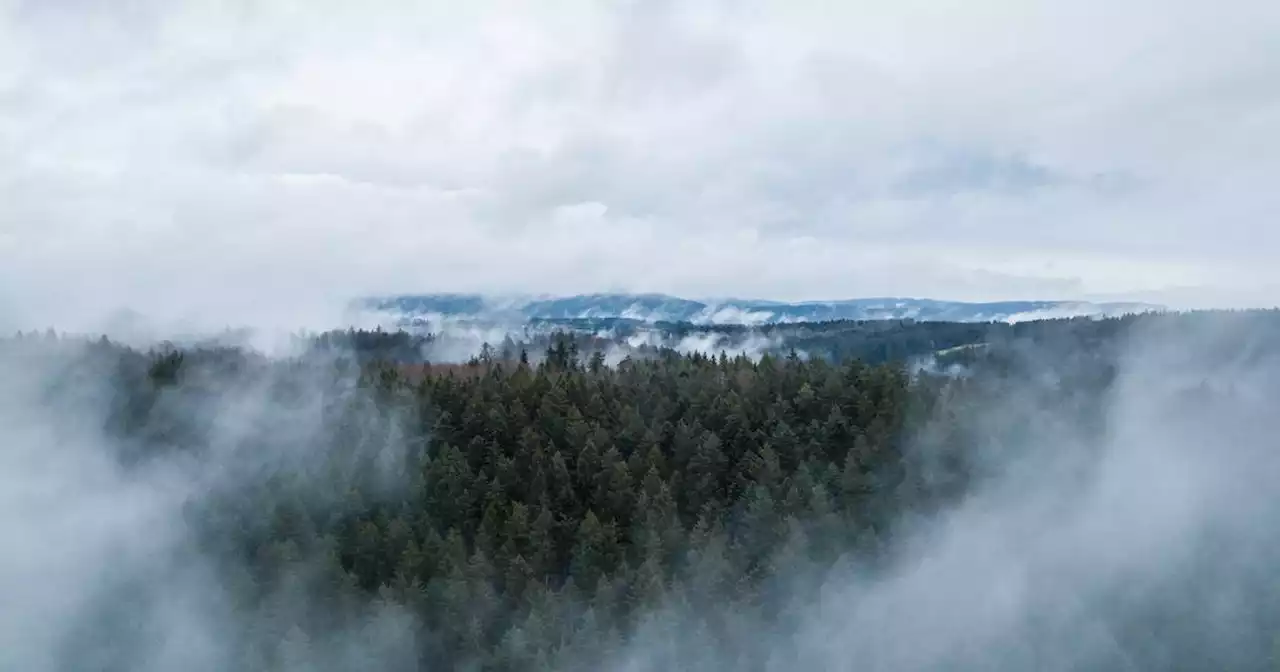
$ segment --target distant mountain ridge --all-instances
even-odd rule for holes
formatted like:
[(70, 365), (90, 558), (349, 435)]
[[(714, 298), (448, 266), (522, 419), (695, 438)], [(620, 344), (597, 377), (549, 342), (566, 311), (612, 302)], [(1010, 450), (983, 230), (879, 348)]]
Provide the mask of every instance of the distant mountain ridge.
[(1012, 322), (1069, 317), (1103, 317), (1163, 310), (1163, 306), (1136, 302), (1016, 301), (977, 303), (909, 298), (869, 298), (829, 301), (786, 302), (748, 299), (694, 300), (660, 294), (633, 294), (610, 293), (553, 297), (513, 298), (491, 297), (478, 294), (425, 294), (372, 298), (364, 301), (364, 307), (410, 319), (437, 316), (447, 318), (470, 318), (503, 321), (518, 321), (593, 318), (620, 318), (645, 322), (686, 322), (696, 324), (759, 324), (853, 320), (911, 319), (918, 321), (979, 322)]

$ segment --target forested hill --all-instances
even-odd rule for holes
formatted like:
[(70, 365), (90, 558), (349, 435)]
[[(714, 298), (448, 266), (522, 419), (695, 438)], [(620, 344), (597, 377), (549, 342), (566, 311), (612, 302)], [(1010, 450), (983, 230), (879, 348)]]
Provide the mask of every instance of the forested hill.
[[(992, 477), (989, 446), (1015, 446), (1030, 433), (1066, 426), (1083, 438), (1102, 436), (1118, 346), (1138, 329), (1195, 326), (1202, 315), (1016, 325), (818, 325), (798, 335), (804, 345), (831, 338), (830, 352), (870, 352), (872, 360), (984, 342), (985, 348), (962, 348), (964, 376), (910, 375), (899, 360), (873, 364), (856, 358), (701, 355), (663, 349), (608, 365), (601, 350), (583, 349), (572, 336), (551, 337), (543, 350), (489, 351), (466, 365), (423, 365), (413, 335), (376, 332), (334, 332), (297, 357), (276, 360), (231, 348), (137, 352), (108, 342), (28, 335), (0, 343), (12, 398), (30, 399), (59, 441), (48, 450), (100, 450), (118, 465), (130, 494), (159, 474), (166, 479), (156, 492), (187, 492), (178, 504), (147, 511), (128, 539), (169, 540), (138, 561), (108, 545), (99, 550), (113, 571), (86, 590), (59, 652), (61, 669), (133, 670), (177, 621), (208, 639), (210, 670), (452, 669), (815, 669), (814, 614), (831, 577), (892, 577), (903, 553), (897, 528), (957, 504)], [(1137, 601), (1096, 616), (1098, 626), (1128, 633), (1120, 648), (1088, 649), (1087, 669), (1119, 669), (1145, 652), (1150, 623), (1179, 634), (1160, 648), (1161, 669), (1195, 669), (1214, 635), (1199, 615)], [(1259, 656), (1280, 624), (1280, 609), (1261, 608), (1232, 635), (1240, 656)], [(1016, 649), (958, 651), (962, 669), (1028, 669)], [(1229, 318), (1248, 321), (1244, 344), (1273, 338), (1276, 313)], [(72, 511), (85, 484), (70, 480), (59, 487)], [(1016, 384), (1015, 400), (988, 412)], [(100, 474), (89, 492), (111, 487)]]
[(1075, 341), (1110, 340), (1137, 325), (1160, 321), (1157, 314), (1101, 319), (1083, 317), (1015, 323), (920, 322), (913, 320), (858, 321), (850, 320), (811, 323), (747, 325), (701, 325), (684, 322), (647, 323), (623, 318), (584, 318), (534, 320), (518, 330), (475, 330), (463, 325), (448, 325), (436, 331), (413, 330), (332, 332), (298, 340), (298, 347), (354, 352), (361, 358), (413, 363), (428, 360), (435, 363), (464, 362), (485, 352), (492, 358), (511, 361), (523, 350), (537, 360), (553, 341), (566, 340), (585, 358), (600, 352), (611, 365), (626, 357), (648, 358), (670, 349), (681, 353), (771, 355), (782, 358), (794, 353), (805, 358), (819, 358), (834, 362), (858, 359), (866, 363), (911, 362), (941, 351), (982, 344), (1057, 339), (1064, 347)]
[(647, 324), (617, 319), (577, 319), (569, 320), (540, 320), (519, 331), (473, 332), (458, 326), (433, 332), (395, 330), (333, 332), (300, 339), (297, 348), (352, 352), (361, 358), (413, 363), (428, 360), (436, 363), (463, 362), (486, 353), (494, 359), (514, 361), (522, 350), (537, 361), (552, 343), (564, 341), (585, 359), (597, 353), (613, 364), (626, 357), (647, 358), (669, 351), (715, 355), (745, 353), (757, 358), (767, 353), (782, 358), (794, 352), (802, 356), (837, 361), (860, 359), (871, 364), (902, 360), (946, 349), (1013, 337), (1027, 332), (1027, 327), (1002, 324), (920, 323), (909, 321), (848, 321), (754, 327), (738, 325), (696, 325), (688, 323)]

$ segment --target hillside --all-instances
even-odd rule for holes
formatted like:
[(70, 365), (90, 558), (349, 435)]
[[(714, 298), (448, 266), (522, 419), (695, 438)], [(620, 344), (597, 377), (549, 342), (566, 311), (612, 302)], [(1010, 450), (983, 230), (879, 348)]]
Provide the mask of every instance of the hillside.
[(846, 320), (911, 319), (921, 321), (982, 322), (1010, 322), (1078, 316), (1111, 316), (1161, 310), (1161, 306), (1138, 303), (1097, 303), (1066, 301), (1018, 301), (975, 303), (909, 298), (868, 298), (832, 301), (782, 302), (747, 299), (695, 300), (657, 294), (586, 294), (563, 297), (517, 298), (488, 297), (476, 294), (424, 294), (374, 298), (363, 301), (365, 307), (410, 318), (431, 316), (499, 320), (622, 318), (648, 322), (686, 322), (696, 324), (757, 324)]

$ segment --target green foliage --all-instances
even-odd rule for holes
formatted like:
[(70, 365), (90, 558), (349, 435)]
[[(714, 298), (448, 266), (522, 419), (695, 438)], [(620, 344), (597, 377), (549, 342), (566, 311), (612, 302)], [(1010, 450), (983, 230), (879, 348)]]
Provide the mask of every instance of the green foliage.
[[(899, 363), (797, 357), (660, 356), (630, 359), (611, 367), (570, 337), (552, 339), (538, 365), (508, 344), (510, 360), (489, 348), (469, 366), (422, 368), (410, 353), (422, 344), (404, 335), (351, 331), (322, 336), (313, 352), (297, 360), (271, 361), (227, 348), (139, 353), (103, 342), (88, 347), (84, 366), (105, 372), (117, 389), (107, 423), (129, 461), (146, 461), (173, 451), (209, 451), (220, 429), (190, 407), (212, 408), (253, 393), (273, 409), (319, 409), (305, 432), (293, 432), (290, 417), (266, 416), (267, 425), (237, 436), (245, 451), (304, 453), (307, 458), (199, 502), (188, 514), (205, 550), (224, 561), (237, 608), (264, 612), (285, 583), (304, 577), (320, 613), (288, 616), (275, 640), (246, 648), (251, 660), (302, 660), (327, 631), (367, 622), (378, 603), (413, 614), (424, 662), (442, 668), (545, 669), (603, 659), (659, 605), (678, 610), (710, 641), (731, 637), (736, 624), (714, 614), (776, 613), (782, 620), (806, 594), (778, 590), (773, 580), (786, 575), (816, 576), (851, 554), (872, 561), (889, 526), (907, 509), (935, 507), (963, 492), (982, 473), (967, 460), (965, 416), (1001, 379), (910, 377)], [(1022, 339), (1110, 343), (1133, 321), (1072, 322), (1056, 331), (1042, 325), (929, 327), (929, 348), (939, 350), (993, 335), (1006, 346)], [(814, 327), (830, 351), (877, 349), (876, 361), (918, 348), (921, 335), (904, 327), (860, 331), (862, 345), (838, 344), (838, 327)], [(951, 362), (1006, 374), (1020, 366), (1016, 347), (954, 350)], [(1110, 382), (1104, 357), (1088, 366), (1072, 361), (1069, 368), (1094, 392)], [(922, 480), (911, 445), (929, 447), (929, 480)]]

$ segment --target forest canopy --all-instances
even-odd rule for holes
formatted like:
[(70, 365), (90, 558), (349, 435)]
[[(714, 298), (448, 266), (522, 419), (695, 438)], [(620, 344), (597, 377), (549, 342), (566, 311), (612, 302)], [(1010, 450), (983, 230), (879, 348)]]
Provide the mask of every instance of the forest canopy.
[[(600, 669), (646, 641), (644, 669), (786, 669), (788, 637), (812, 627), (805, 615), (835, 575), (879, 576), (906, 554), (896, 530), (956, 505), (998, 474), (989, 452), (1045, 430), (1043, 409), (1084, 437), (1102, 435), (1121, 348), (1135, 334), (1153, 329), (1189, 328), (1210, 317), (1191, 315), (993, 325), (834, 323), (794, 327), (781, 355), (684, 354), (665, 348), (641, 349), (612, 364), (599, 338), (570, 330), (486, 348), (465, 364), (432, 364), (422, 354), (432, 338), (405, 332), (341, 331), (312, 337), (296, 356), (276, 359), (234, 347), (163, 347), (142, 351), (101, 340), (26, 333), (0, 343), (6, 367), (40, 371), (21, 389), (51, 415), (89, 426), (124, 473), (147, 473), (161, 465), (184, 465), (197, 483), (181, 504), (175, 557), (199, 558), (216, 578), (209, 585), (230, 623), (217, 669)], [(78, 619), (60, 648), (62, 669), (135, 670), (140, 652), (153, 645), (136, 617), (166, 584), (125, 570)], [(1274, 340), (1276, 313), (1212, 317), (1246, 323), (1248, 338), (1222, 350)], [(986, 412), (1016, 384), (1018, 404)]]

